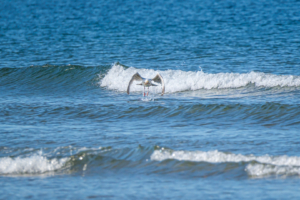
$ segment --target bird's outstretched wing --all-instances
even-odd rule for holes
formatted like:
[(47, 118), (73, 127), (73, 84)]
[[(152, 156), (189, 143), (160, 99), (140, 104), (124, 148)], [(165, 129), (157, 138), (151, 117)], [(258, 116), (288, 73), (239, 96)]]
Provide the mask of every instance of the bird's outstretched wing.
[(133, 75), (128, 85), (127, 90), (127, 94), (131, 93), (130, 92), (130, 87), (133, 81), (143, 81), (143, 78), (139, 75), (141, 74), (137, 73)]
[(165, 86), (164, 81), (161, 75), (159, 73), (151, 80), (153, 81), (161, 84), (162, 86), (162, 94), (160, 95), (163, 95), (165, 91)]

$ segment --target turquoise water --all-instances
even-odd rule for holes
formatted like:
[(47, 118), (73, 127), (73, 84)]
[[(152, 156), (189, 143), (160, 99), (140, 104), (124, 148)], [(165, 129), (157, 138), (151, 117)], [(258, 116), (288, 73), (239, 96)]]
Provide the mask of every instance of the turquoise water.
[[(299, 138), (300, 118), (299, 100), (300, 96), (300, 22), (299, 1), (173, 1), (157, 1), (2, 1), (0, 8), (0, 199), (229, 199), (298, 199), (300, 194), (298, 189), (300, 173), (300, 142)], [(149, 97), (143, 97), (143, 87), (132, 84), (130, 96), (125, 92), (132, 75), (137, 72), (147, 78), (152, 78), (159, 72), (164, 79), (166, 90), (162, 97), (160, 86), (150, 88)]]

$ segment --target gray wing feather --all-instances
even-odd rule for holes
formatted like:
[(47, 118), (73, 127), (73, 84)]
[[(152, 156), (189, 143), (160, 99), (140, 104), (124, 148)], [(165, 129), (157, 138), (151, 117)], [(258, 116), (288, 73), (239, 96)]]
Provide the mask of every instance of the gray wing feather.
[(162, 86), (162, 94), (160, 95), (163, 95), (165, 91), (165, 86), (164, 81), (161, 75), (159, 73), (151, 80), (157, 83), (160, 83)]
[(143, 78), (139, 75), (141, 74), (137, 73), (133, 75), (128, 85), (127, 90), (127, 94), (131, 93), (130, 92), (130, 87), (133, 81), (143, 81)]

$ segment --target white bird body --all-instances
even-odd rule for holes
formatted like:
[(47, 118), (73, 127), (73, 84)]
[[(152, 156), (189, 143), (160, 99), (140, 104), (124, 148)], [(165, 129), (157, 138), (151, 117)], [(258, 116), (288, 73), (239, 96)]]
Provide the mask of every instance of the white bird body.
[(144, 87), (157, 86), (157, 85), (152, 84), (152, 79), (148, 79), (142, 78), (142, 83), (136, 85), (143, 85)]
[(165, 88), (164, 82), (162, 76), (158, 73), (153, 79), (149, 79), (141, 77), (139, 73), (137, 73), (133, 75), (128, 85), (127, 90), (128, 95), (130, 92), (130, 87), (134, 80), (135, 81), (142, 81), (139, 85), (145, 86), (144, 87), (144, 97), (145, 95), (145, 88), (146, 86), (148, 88), (147, 97), (149, 92), (149, 87), (152, 86), (158, 86), (154, 84), (151, 82), (160, 83), (162, 86), (162, 95), (164, 94)]

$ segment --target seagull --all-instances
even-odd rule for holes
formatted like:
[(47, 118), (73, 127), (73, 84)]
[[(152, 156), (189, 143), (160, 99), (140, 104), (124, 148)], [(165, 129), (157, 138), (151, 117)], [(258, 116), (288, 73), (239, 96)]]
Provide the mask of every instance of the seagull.
[(145, 92), (145, 88), (146, 86), (148, 88), (147, 97), (149, 92), (149, 87), (152, 86), (158, 86), (152, 83), (153, 82), (160, 83), (162, 86), (162, 91), (161, 95), (163, 95), (165, 91), (165, 87), (164, 82), (162, 77), (159, 73), (152, 79), (143, 78), (139, 73), (137, 73), (133, 75), (128, 85), (127, 90), (127, 94), (131, 93), (130, 92), (130, 87), (134, 80), (135, 81), (142, 81), (142, 83), (136, 85), (143, 85), (144, 87), (144, 96), (146, 96)]

